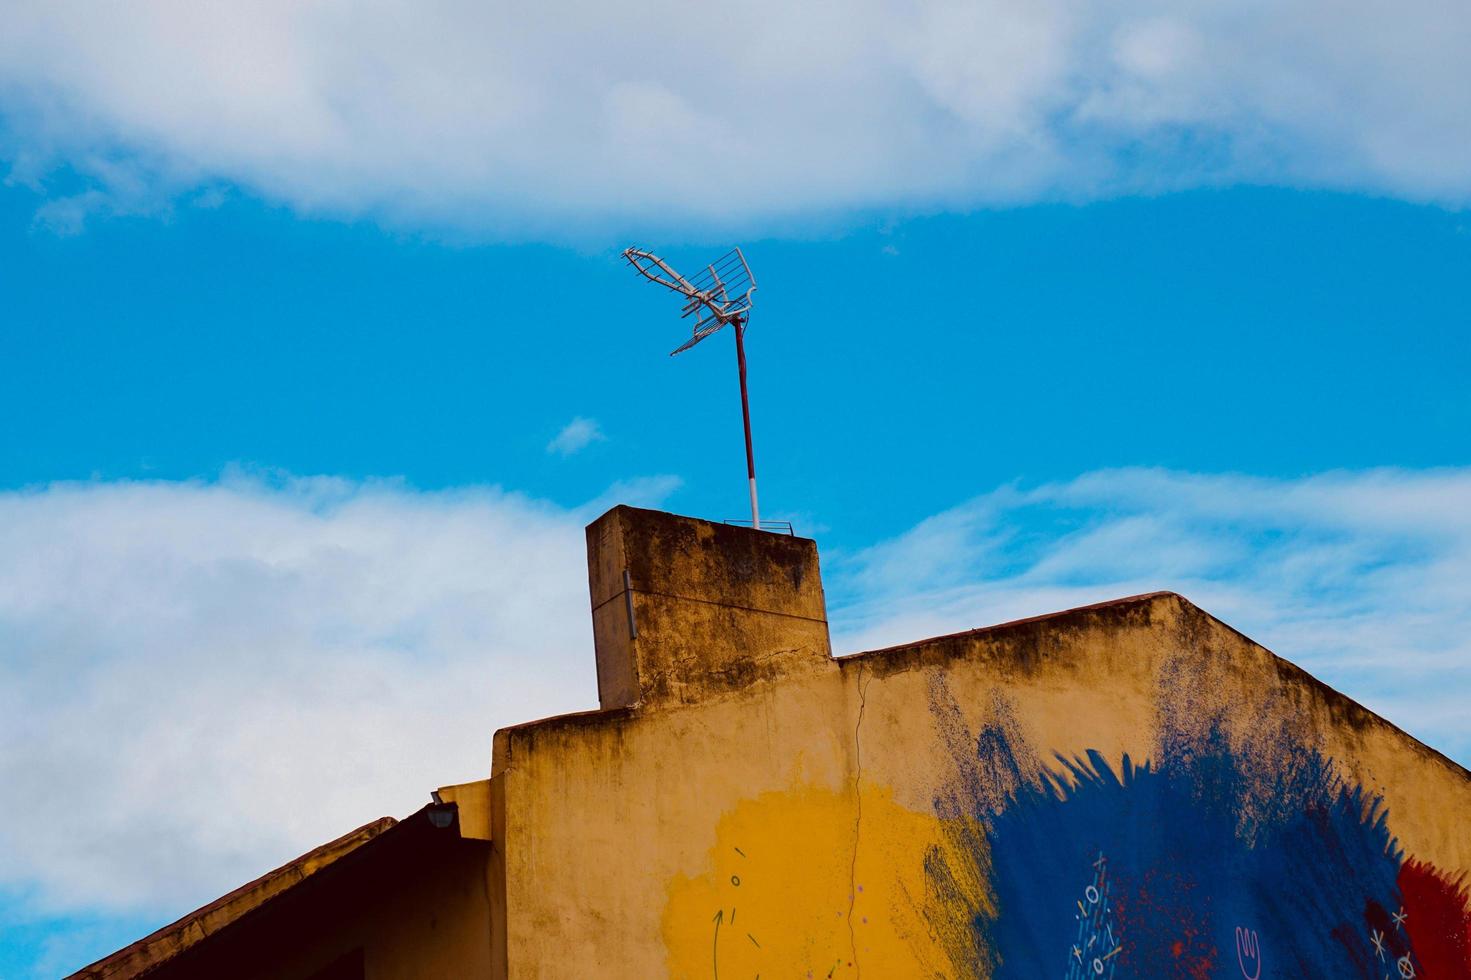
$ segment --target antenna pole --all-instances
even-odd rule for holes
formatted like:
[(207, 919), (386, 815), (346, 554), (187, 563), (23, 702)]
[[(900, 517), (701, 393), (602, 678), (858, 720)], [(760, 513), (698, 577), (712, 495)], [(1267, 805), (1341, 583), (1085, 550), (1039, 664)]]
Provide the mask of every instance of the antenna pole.
[(745, 328), (745, 317), (738, 317), (734, 323), (744, 430), (753, 529), (760, 530), (756, 478), (752, 443), (747, 382), (747, 370), (743, 339)]

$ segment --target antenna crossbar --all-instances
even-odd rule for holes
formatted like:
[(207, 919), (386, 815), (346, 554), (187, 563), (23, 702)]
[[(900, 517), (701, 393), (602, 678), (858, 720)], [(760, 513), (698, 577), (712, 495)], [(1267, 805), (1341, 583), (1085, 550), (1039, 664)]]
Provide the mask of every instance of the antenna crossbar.
[(667, 262), (652, 252), (631, 246), (622, 253), (625, 260), (643, 277), (684, 297), (686, 301), (681, 312), (681, 319), (696, 315), (691, 337), (671, 353), (671, 357), (688, 350), (728, 324), (734, 324), (753, 527), (761, 530), (751, 434), (744, 337), (756, 283), (742, 251), (736, 247), (707, 266), (691, 280), (684, 277)]
[(682, 317), (696, 315), (691, 340), (671, 353), (680, 353), (727, 324), (743, 319), (751, 308), (751, 294), (757, 287), (741, 250), (736, 248), (709, 265), (691, 280), (683, 276), (662, 258), (644, 249), (630, 248), (623, 252), (624, 259), (644, 278), (685, 297), (687, 301), (681, 312)]

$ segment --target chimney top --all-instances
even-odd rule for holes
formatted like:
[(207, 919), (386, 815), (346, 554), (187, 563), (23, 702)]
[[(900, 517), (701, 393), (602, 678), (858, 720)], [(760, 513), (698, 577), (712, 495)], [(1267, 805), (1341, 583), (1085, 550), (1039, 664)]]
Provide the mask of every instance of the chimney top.
[(812, 540), (619, 505), (587, 527), (589, 575), (600, 702), (603, 708), (695, 702), (715, 694), (823, 664), (831, 655), (816, 544)]

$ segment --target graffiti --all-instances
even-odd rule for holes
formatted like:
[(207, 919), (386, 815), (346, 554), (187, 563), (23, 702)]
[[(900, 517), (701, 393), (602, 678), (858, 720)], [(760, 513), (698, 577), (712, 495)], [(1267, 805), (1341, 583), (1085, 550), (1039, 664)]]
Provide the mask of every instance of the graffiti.
[(712, 942), (712, 956), (713, 964), (712, 969), (713, 977), (718, 980), (719, 974), (719, 935), (724, 916), (723, 910), (717, 910), (713, 918), (714, 926), (714, 934)]
[[(1405, 929), (1409, 916), (1403, 904), (1392, 904), (1370, 901), (1366, 906), (1364, 917), (1366, 922), (1367, 948), (1372, 955), (1374, 967), (1379, 971), (1373, 975), (1385, 978), (1398, 977), (1404, 980), (1420, 976), (1420, 971), (1413, 955), (1410, 938)], [(1390, 908), (1396, 909), (1392, 914)]]
[(1404, 862), (1396, 880), (1403, 901), (1399, 908), (1400, 919), (1391, 918), (1391, 924), (1407, 938), (1408, 945), (1413, 948), (1422, 975), (1429, 978), (1448, 977), (1471, 977), (1471, 898), (1462, 879), (1446, 877), (1428, 864), (1412, 858)]
[(1072, 947), (1065, 980), (1093, 980), (1100, 977), (1111, 980), (1116, 964), (1115, 958), (1122, 949), (1115, 934), (1110, 905), (1106, 858), (1101, 853), (1093, 864), (1094, 874), (1092, 882), (1084, 888), (1082, 897), (1077, 900), (1078, 933)]
[[(662, 925), (671, 977), (805, 976), (843, 980), (860, 976), (1055, 977), (1066, 951), (1066, 980), (1304, 976), (1362, 977), (1377, 980), (1471, 977), (1471, 897), (1464, 882), (1408, 855), (1390, 831), (1386, 806), (1313, 748), (1232, 738), (1213, 720), (1162, 718), (1157, 751), (1146, 763), (1093, 751), (1041, 759), (1004, 699), (988, 705), (987, 723), (972, 731), (942, 684), (931, 689), (932, 718), (944, 751), (927, 807), (911, 795), (906, 806), (866, 768), (861, 786), (794, 786), (741, 801), (719, 818), (705, 864), (672, 879)], [(852, 850), (830, 842), (853, 840), (861, 807), (862, 829)]]
[[(1424, 973), (1410, 933), (1417, 913), (1398, 883), (1405, 854), (1389, 832), (1382, 800), (1343, 780), (1331, 762), (1310, 750), (1297, 751), (1284, 766), (1258, 766), (1217, 729), (1167, 731), (1160, 760), (1137, 764), (1126, 755), (1116, 764), (1093, 751), (1044, 766), (1017, 736), (1018, 727), (1005, 704), (996, 706), (995, 721), (974, 734), (954, 729), (955, 710), (938, 689), (932, 706), (958, 760), (953, 781), (936, 793), (935, 807), (955, 829), (957, 846), (982, 846), (989, 862), (994, 913), (956, 907), (950, 912), (970, 925), (946, 936), (958, 975), (1045, 976), (1048, 936), (1082, 925), (1074, 870), (1106, 854), (1113, 930), (1128, 933), (1129, 941), (1110, 962), (1124, 975), (1218, 977), (1234, 952), (1243, 978), (1259, 980), (1264, 949), (1271, 948), (1277, 976), (1382, 976), (1381, 967), (1405, 977)], [(947, 869), (931, 856), (929, 868), (935, 890), (944, 890)], [(1070, 978), (1089, 975), (1079, 967), (1092, 965), (1081, 948), (1070, 963)], [(1380, 904), (1380, 896), (1394, 897), (1397, 920)], [(1445, 918), (1467, 922), (1463, 903)], [(994, 795), (998, 783), (1010, 790), (1003, 800)], [(1379, 935), (1383, 959), (1368, 936)], [(963, 974), (958, 964), (978, 964)]]
[[(712, 919), (714, 926), (712, 940), (712, 975), (715, 980), (719, 980), (720, 972), (720, 936), (722, 925), (735, 926), (738, 908), (732, 904), (728, 919), (723, 908), (717, 909)], [(731, 886), (738, 889), (741, 885), (741, 879), (738, 873), (731, 873), (728, 880)], [(760, 942), (748, 931), (745, 936), (753, 946), (760, 950)], [(746, 858), (745, 852), (740, 847), (732, 847), (731, 850), (742, 859)]]
[(1260, 941), (1256, 931), (1237, 927), (1235, 932), (1238, 964), (1245, 980), (1259, 980), (1262, 966), (1260, 948)]

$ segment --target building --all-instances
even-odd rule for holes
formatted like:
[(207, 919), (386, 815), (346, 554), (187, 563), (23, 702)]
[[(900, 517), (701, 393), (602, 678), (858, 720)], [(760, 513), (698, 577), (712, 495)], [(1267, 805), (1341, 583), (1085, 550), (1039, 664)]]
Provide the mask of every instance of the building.
[(1155, 593), (837, 659), (832, 658), (815, 543), (807, 540), (619, 506), (588, 527), (589, 571), (600, 709), (497, 731), (489, 780), (440, 789), (419, 813), (362, 827), (79, 972), (81, 978), (272, 977), (294, 980), (472, 977), (878, 977), (1471, 977), (1471, 773), (1171, 592)]

